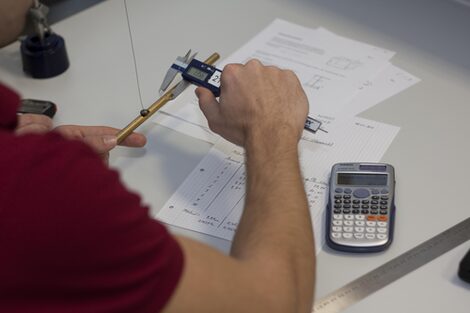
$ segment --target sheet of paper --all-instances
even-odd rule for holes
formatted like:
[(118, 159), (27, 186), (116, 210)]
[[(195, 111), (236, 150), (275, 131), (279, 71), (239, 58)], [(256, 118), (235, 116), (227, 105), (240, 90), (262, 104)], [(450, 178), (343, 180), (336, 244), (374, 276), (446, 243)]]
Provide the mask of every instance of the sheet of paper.
[[(229, 240), (232, 240), (243, 210), (244, 204), (246, 176), (244, 162), (244, 154), (243, 149), (220, 139), (172, 196), (155, 217), (165, 223)], [(355, 117), (351, 118), (331, 119), (325, 124), (328, 133), (320, 132), (314, 137), (306, 136), (300, 145), (301, 157), (301, 165), (314, 229), (317, 253), (323, 245), (324, 229), (323, 222), (328, 186), (329, 172), (333, 164), (339, 162), (367, 161), (372, 162), (379, 161), (400, 129), (397, 127)]]
[[(416, 83), (419, 79), (392, 65), (387, 61), (395, 54), (390, 51), (353, 40), (339, 36), (323, 28), (311, 29), (280, 20), (276, 20), (241, 48), (217, 66), (221, 67), (230, 62), (243, 62), (254, 57), (261, 59), (265, 63), (293, 69), (298, 75), (309, 98), (311, 106), (310, 115), (318, 118), (318, 114), (331, 116), (346, 115), (355, 115)], [(163, 108), (165, 115), (158, 115), (154, 120), (158, 123), (193, 137), (213, 143), (218, 139), (209, 129), (205, 118), (199, 108), (194, 92), (194, 87), (189, 87), (172, 105)], [(348, 52), (348, 57), (364, 61), (357, 63), (347, 63), (344, 50)], [(321, 78), (319, 73), (323, 73), (328, 80)], [(337, 98), (340, 93), (342, 98)], [(340, 55), (344, 57), (333, 57)]]
[[(374, 80), (365, 82), (357, 89), (360, 91), (343, 110), (340, 116), (353, 116), (358, 114), (418, 83), (420, 79), (394, 65), (390, 64), (387, 68), (378, 75)], [(179, 102), (174, 104), (176, 112), (174, 116), (165, 112), (154, 120), (158, 123), (198, 139), (213, 143), (219, 139), (219, 136), (210, 131), (206, 119), (200, 110), (196, 99), (190, 93), (183, 95), (183, 99), (186, 103)], [(325, 117), (330, 118), (330, 115), (320, 114), (315, 114), (315, 117), (327, 123)], [(307, 137), (309, 133), (305, 131)]]

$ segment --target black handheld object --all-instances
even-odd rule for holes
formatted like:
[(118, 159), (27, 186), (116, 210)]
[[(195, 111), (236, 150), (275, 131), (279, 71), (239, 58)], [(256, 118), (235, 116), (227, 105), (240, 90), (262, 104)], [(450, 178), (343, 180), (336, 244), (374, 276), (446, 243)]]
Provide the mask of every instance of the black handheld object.
[(470, 249), (460, 263), (459, 267), (458, 276), (464, 281), (468, 283), (470, 283)]
[(57, 110), (57, 109), (56, 105), (52, 102), (48, 101), (31, 99), (23, 99), (18, 110), (18, 113), (22, 113), (41, 114), (48, 116), (51, 118), (53, 118)]

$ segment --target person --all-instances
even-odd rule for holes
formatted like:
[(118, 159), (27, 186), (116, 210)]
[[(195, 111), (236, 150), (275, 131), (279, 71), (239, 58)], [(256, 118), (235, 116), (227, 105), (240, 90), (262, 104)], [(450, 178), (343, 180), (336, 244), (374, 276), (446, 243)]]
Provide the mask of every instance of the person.
[[(294, 73), (251, 60), (245, 64), (229, 64), (224, 68), (221, 79), (221, 94), (218, 100), (206, 89), (200, 87), (195, 90), (200, 106), (212, 130), (232, 142), (244, 147), (246, 154), (247, 183), (245, 207), (228, 256), (206, 245), (184, 237), (170, 234), (163, 225), (149, 216), (149, 209), (142, 205), (139, 197), (124, 187), (116, 171), (108, 169), (96, 153), (104, 157), (115, 145), (115, 129), (105, 127), (63, 126), (53, 129), (51, 121), (44, 117), (27, 115), (17, 116), (16, 109), (19, 98), (12, 90), (0, 85), (0, 244), (0, 312), (160, 312), (311, 312), (314, 292), (315, 257), (312, 227), (299, 164), (298, 144), (308, 112), (308, 101)], [(32, 0), (5, 0), (0, 3), (0, 43), (4, 45), (14, 40), (20, 29)], [(141, 146), (146, 143), (142, 135), (134, 134), (125, 143), (130, 146)]]

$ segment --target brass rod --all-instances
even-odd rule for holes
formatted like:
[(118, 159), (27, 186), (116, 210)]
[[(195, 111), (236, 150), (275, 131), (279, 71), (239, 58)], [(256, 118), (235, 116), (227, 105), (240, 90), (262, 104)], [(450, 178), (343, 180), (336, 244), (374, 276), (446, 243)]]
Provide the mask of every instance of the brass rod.
[[(176, 87), (177, 86), (173, 86), (162, 96), (146, 109), (147, 111), (145, 115), (140, 115), (138, 116), (124, 128), (118, 132), (117, 137), (117, 142), (119, 145), (123, 141), (138, 127), (149, 118), (162, 107), (173, 98), (173, 92)], [(203, 62), (212, 66), (220, 57), (219, 53), (214, 53)]]

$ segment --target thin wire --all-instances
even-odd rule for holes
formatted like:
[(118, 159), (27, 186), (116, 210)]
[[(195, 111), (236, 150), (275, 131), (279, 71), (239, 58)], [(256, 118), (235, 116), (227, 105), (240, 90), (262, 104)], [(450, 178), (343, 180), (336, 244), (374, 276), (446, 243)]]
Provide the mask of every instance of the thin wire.
[(136, 79), (139, 96), (140, 102), (142, 109), (144, 109), (144, 108), (140, 84), (138, 73), (137, 61), (136, 60), (134, 46), (133, 41), (131, 28), (129, 18), (128, 10), (127, 6), (127, 2), (128, 1), (124, 0), (125, 11), (126, 13), (127, 23), (129, 34), (132, 51)]

